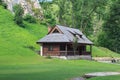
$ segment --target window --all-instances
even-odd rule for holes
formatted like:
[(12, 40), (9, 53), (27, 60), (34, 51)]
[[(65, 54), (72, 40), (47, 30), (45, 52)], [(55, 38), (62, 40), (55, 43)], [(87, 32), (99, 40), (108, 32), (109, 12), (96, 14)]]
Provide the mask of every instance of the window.
[(60, 45), (60, 51), (65, 51), (65, 45)]
[(80, 38), (82, 38), (82, 35), (79, 35)]
[(53, 46), (51, 45), (49, 46), (48, 47), (48, 51), (53, 51)]

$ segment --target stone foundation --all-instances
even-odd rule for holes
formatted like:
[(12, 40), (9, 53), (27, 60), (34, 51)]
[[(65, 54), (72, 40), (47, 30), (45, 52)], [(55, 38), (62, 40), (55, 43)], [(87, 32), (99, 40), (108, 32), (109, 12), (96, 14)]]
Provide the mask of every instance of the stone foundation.
[(51, 56), (51, 57), (63, 59), (73, 60), (82, 59), (88, 60), (92, 60), (92, 59), (91, 55), (77, 55), (73, 56)]

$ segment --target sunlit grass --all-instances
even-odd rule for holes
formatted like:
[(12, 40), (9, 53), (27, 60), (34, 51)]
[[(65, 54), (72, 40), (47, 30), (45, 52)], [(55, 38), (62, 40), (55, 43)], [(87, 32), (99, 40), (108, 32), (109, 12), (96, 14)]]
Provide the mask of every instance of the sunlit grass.
[[(10, 62), (2, 64), (0, 64), (0, 80), (17, 80), (15, 79), (20, 80), (49, 80), (47, 79), (52, 80), (64, 80), (69, 79), (74, 77), (78, 77), (82, 76), (86, 73), (97, 72), (114, 71), (120, 71), (119, 65), (108, 64), (95, 62), (94, 61), (78, 60), (68, 60), (52, 59), (48, 59), (41, 57), (37, 56), (39, 57), (34, 57), (30, 59), (30, 57), (28, 58), (27, 56), (26, 58), (16, 57), (16, 61), (12, 60), (15, 62)], [(120, 76), (119, 77), (120, 79)]]

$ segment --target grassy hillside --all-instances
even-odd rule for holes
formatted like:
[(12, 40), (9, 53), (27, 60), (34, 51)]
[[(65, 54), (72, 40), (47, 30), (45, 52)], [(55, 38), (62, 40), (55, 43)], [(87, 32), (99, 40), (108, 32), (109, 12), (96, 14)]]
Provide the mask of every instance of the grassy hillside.
[(33, 55), (32, 56), (35, 54), (29, 47), (35, 48), (35, 49), (39, 48), (38, 45), (37, 46), (35, 42), (40, 38), (44, 36), (47, 32), (47, 28), (45, 26), (38, 24), (32, 24), (25, 22), (25, 28), (22, 28), (15, 24), (13, 20), (13, 16), (12, 16), (11, 12), (8, 12), (10, 11), (3, 9), (0, 5), (0, 56), (6, 55), (10, 55), (8, 56), (13, 55), (11, 56), (15, 55), (19, 55), (23, 56), (26, 55), (24, 56), (28, 55), (27, 56)]
[(92, 51), (92, 56), (95, 57), (120, 57), (120, 54), (119, 54), (108, 49), (103, 47), (99, 47), (93, 46)]

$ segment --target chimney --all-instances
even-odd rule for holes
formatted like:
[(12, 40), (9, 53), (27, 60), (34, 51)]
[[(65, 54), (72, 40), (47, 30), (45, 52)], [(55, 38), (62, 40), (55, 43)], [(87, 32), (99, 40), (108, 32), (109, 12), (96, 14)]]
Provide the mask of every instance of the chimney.
[(48, 26), (48, 32), (50, 32), (52, 28), (53, 27)]

